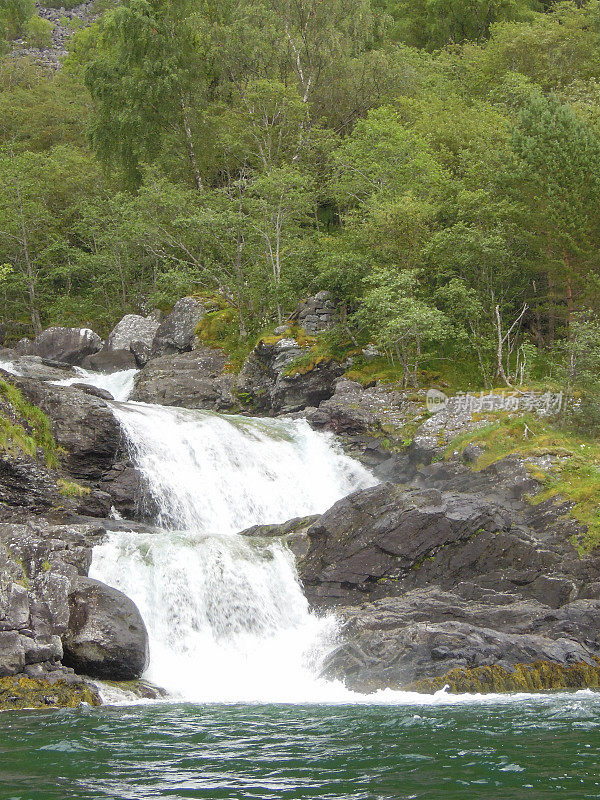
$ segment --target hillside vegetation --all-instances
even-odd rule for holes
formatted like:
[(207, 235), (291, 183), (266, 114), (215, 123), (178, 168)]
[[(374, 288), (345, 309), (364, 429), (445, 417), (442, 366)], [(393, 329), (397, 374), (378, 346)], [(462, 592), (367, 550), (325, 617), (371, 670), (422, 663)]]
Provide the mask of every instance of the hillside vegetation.
[(96, 4), (97, 21), (72, 35), (62, 69), (53, 73), (10, 53), (10, 41), (23, 36), (35, 17), (31, 0), (7, 0), (0, 13), (5, 56), (0, 63), (0, 299), (6, 344), (54, 324), (91, 325), (104, 332), (125, 312), (168, 306), (189, 292), (219, 298), (218, 322), (205, 336), (221, 339), (237, 355), (248, 352), (258, 335), (284, 320), (300, 298), (316, 290), (330, 290), (344, 311), (334, 347), (355, 351), (372, 341), (382, 354), (376, 366), (358, 365), (358, 377), (392, 378), (407, 386), (437, 384), (452, 389), (509, 384), (560, 385), (576, 398), (571, 423), (590, 426), (600, 419), (598, 400), (600, 252), (600, 3), (523, 0), (285, 0), (206, 0), (129, 0)]

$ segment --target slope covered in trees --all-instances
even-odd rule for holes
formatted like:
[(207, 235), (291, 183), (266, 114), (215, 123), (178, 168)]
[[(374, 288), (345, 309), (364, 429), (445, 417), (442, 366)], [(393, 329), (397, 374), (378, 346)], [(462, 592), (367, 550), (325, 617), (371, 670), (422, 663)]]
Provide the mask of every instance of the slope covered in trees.
[[(0, 63), (0, 292), (7, 342), (51, 324), (90, 324), (105, 330), (126, 311), (168, 306), (185, 293), (217, 295), (224, 311), (222, 337), (236, 348), (249, 349), (260, 332), (285, 318), (302, 295), (328, 288), (345, 307), (344, 324), (332, 345), (339, 349), (375, 343), (385, 355), (383, 369), (409, 385), (444, 379), (457, 388), (549, 379), (577, 383), (594, 398), (599, 357), (600, 119), (600, 3), (521, 0), (203, 0), (129, 0), (98, 5), (99, 21), (72, 36), (69, 56), (55, 75), (9, 53)], [(6, 44), (30, 26), (34, 9), (23, 0), (10, 0), (0, 12), (0, 33)]]

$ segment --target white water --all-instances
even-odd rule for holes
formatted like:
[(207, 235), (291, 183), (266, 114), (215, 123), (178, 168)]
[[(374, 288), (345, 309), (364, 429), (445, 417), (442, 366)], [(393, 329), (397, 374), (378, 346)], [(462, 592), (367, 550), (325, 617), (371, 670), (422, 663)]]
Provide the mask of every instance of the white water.
[(345, 456), (336, 446), (332, 437), (313, 432), (305, 421), (265, 420), (219, 416), (212, 413), (132, 403), (116, 405), (116, 413), (129, 441), (132, 456), (145, 475), (158, 508), (157, 520), (164, 533), (115, 533), (95, 551), (91, 575), (122, 590), (137, 603), (150, 633), (151, 663), (146, 677), (167, 689), (174, 696), (194, 701), (223, 702), (289, 702), (342, 700), (350, 695), (341, 685), (318, 679), (319, 666), (335, 641), (336, 623), (333, 617), (320, 618), (310, 612), (300, 587), (291, 553), (276, 541), (256, 541), (236, 534), (253, 524), (282, 522), (296, 516), (322, 512), (351, 491), (374, 484), (374, 479), (361, 465)]
[(127, 401), (133, 390), (135, 376), (139, 370), (133, 369), (119, 371), (109, 374), (98, 373), (89, 371), (79, 367), (73, 367), (78, 375), (68, 378), (50, 382), (57, 386), (69, 386), (78, 383), (87, 384), (108, 391), (116, 401)]

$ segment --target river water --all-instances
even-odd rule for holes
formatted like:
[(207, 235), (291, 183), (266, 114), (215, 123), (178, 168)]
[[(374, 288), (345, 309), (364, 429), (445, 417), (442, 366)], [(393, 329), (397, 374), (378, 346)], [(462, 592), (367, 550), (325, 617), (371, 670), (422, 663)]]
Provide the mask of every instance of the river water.
[(332, 437), (313, 432), (303, 420), (261, 420), (127, 402), (134, 374), (99, 376), (82, 372), (77, 379), (111, 390), (132, 458), (146, 477), (152, 497), (158, 533), (115, 532), (95, 551), (90, 574), (125, 592), (136, 602), (149, 629), (151, 661), (145, 677), (168, 690), (165, 701), (141, 703), (126, 693), (104, 688), (105, 708), (46, 713), (5, 713), (0, 720), (0, 800), (71, 798), (340, 798), (457, 798), (600, 798), (600, 695), (589, 692), (541, 696), (421, 696), (397, 690), (362, 696), (320, 676), (320, 666), (338, 639), (336, 617), (314, 615), (304, 599), (291, 553), (277, 541), (248, 539), (237, 532), (255, 524), (284, 522), (292, 517), (323, 512), (339, 498), (376, 482), (367, 470), (343, 454)]

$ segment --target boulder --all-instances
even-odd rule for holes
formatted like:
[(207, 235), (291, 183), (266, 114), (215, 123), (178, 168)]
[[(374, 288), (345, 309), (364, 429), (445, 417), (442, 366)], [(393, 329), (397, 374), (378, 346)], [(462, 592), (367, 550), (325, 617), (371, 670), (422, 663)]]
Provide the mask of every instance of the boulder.
[(106, 400), (74, 387), (58, 387), (28, 379), (14, 378), (13, 382), (23, 393), (28, 400), (43, 410), (50, 418), (52, 430), (55, 440), (66, 451), (65, 464), (71, 477), (84, 479), (97, 479), (115, 463), (121, 442), (121, 429)]
[(192, 351), (195, 342), (195, 332), (198, 324), (206, 314), (206, 308), (200, 301), (193, 297), (188, 297), (178, 300), (172, 311), (159, 326), (152, 344), (152, 356), (156, 357), (171, 353)]
[(129, 680), (139, 678), (149, 663), (149, 642), (145, 624), (135, 604), (121, 592), (98, 581), (88, 578), (77, 578), (69, 595), (70, 618), (67, 631), (63, 637), (64, 662), (78, 671), (96, 678), (112, 680)]
[(98, 352), (102, 346), (102, 339), (91, 330), (86, 328), (72, 328), (52, 327), (39, 334), (30, 345), (30, 354), (36, 355), (59, 362), (63, 362), (73, 365), (81, 365), (85, 357)]
[(85, 358), (82, 363), (82, 367), (89, 370), (109, 374), (115, 372), (137, 368), (137, 362), (133, 353), (129, 350), (117, 350), (111, 351), (104, 348), (101, 351)]
[(240, 535), (259, 539), (271, 539), (276, 538), (281, 540), (292, 552), (297, 559), (301, 559), (305, 557), (308, 551), (309, 543), (307, 533), (310, 527), (319, 519), (319, 515), (312, 515), (307, 517), (295, 518), (282, 524), (258, 525), (252, 527), (241, 532)]
[(135, 386), (131, 399), (149, 403), (197, 409), (229, 410), (237, 406), (233, 391), (236, 376), (226, 371), (227, 357), (223, 351), (205, 347), (200, 347), (192, 352), (164, 356), (153, 359), (144, 367), (136, 377)]
[(25, 355), (13, 358), (11, 361), (11, 372), (19, 376), (41, 380), (55, 381), (59, 381), (74, 377), (77, 373), (70, 365), (45, 359), (40, 356), (34, 355)]
[(294, 369), (294, 364), (307, 355), (307, 350), (299, 345), (295, 339), (283, 337), (272, 343), (267, 340), (261, 340), (246, 360), (238, 377), (238, 395), (248, 408), (261, 413), (280, 414), (300, 411), (308, 407), (314, 407), (334, 393), (335, 380), (344, 372), (344, 366), (338, 362), (327, 359), (317, 360), (313, 363)]
[(150, 349), (161, 323), (155, 316), (144, 317), (140, 315), (132, 314), (128, 314), (121, 319), (113, 329), (107, 338), (105, 349), (110, 352), (115, 351), (130, 351), (132, 344), (136, 342), (146, 344)]

